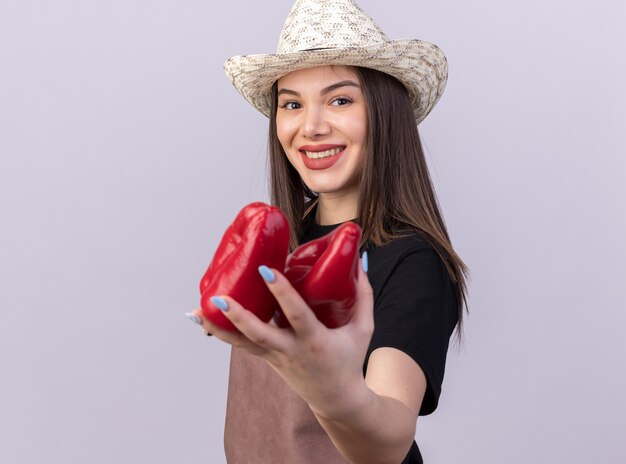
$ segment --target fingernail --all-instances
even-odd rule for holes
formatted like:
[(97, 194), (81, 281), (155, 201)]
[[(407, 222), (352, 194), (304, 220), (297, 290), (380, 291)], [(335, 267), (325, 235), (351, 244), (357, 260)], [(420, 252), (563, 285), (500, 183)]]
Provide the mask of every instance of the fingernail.
[(264, 265), (260, 265), (262, 266), (259, 266), (258, 270), (261, 275), (266, 282), (271, 283), (275, 282), (276, 278), (274, 273), (271, 269)]
[(361, 258), (362, 260), (362, 265), (363, 271), (367, 273), (368, 271), (368, 255), (367, 251), (364, 251)]
[(210, 298), (211, 302), (221, 310), (223, 311), (227, 311), (228, 309), (228, 304), (223, 298), (216, 296), (214, 296)]
[(192, 313), (189, 312), (184, 315), (190, 320), (195, 323), (200, 325), (201, 323), (201, 321), (199, 317)]

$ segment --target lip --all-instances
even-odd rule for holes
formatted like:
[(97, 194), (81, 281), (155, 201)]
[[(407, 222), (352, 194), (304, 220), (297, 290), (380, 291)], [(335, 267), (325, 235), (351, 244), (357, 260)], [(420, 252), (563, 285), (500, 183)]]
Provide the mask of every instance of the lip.
[(317, 145), (306, 145), (299, 147), (300, 152), (301, 151), (318, 152), (336, 148), (340, 147), (344, 147), (345, 149), (345, 145), (339, 144), (321, 144)]
[[(322, 144), (318, 145), (307, 145), (299, 147), (299, 151), (304, 164), (307, 169), (316, 170), (321, 170), (330, 168), (344, 155), (346, 146), (339, 144)], [(303, 151), (318, 152), (329, 150), (336, 148), (343, 148), (342, 151), (334, 155), (319, 159), (309, 159)]]

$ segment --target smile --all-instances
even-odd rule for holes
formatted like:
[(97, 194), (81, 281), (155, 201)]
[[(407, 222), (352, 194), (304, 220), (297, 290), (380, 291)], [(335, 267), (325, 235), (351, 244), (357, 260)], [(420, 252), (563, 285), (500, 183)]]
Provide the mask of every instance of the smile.
[(345, 147), (338, 147), (330, 149), (316, 152), (301, 150), (309, 159), (315, 159), (324, 158), (335, 155), (339, 153), (345, 149)]
[(325, 144), (320, 144), (318, 145), (306, 145), (299, 147), (299, 150), (303, 163), (307, 169), (314, 170), (322, 170), (330, 168), (333, 166), (342, 158), (346, 151), (347, 145)]

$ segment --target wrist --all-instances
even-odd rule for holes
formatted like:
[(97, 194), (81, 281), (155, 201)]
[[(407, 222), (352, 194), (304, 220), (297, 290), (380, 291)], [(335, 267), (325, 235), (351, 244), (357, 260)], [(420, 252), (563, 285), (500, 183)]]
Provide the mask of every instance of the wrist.
[(350, 422), (354, 420), (367, 409), (374, 399), (374, 393), (368, 387), (364, 379), (360, 378), (359, 380), (348, 386), (342, 386), (339, 393), (335, 398), (324, 401), (319, 404), (313, 405), (309, 403), (309, 407), (318, 418), (339, 423), (346, 422)]

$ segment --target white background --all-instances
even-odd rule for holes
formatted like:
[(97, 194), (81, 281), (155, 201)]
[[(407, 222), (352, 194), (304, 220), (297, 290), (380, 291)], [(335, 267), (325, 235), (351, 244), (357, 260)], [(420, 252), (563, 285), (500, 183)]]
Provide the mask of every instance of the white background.
[[(266, 200), (265, 173), (266, 120), (239, 96), (223, 74), (222, 61), (235, 54), (273, 52), (292, 0), (228, 2), (153, 0), (70, 1), (0, 0), (0, 463), (223, 463), (222, 439), (228, 356), (227, 346), (205, 336), (182, 315), (199, 304), (198, 283), (226, 226), (241, 207), (252, 200)], [(437, 43), (448, 55), (451, 79), (439, 104), (420, 127), (439, 198), (455, 246), (472, 271), (465, 345), (451, 350), (439, 410), (418, 421), (418, 441), (427, 463), (623, 463), (626, 422), (626, 362), (624, 284), (626, 276), (626, 145), (623, 134), (626, 123), (626, 4), (620, 0), (360, 1), (391, 38), (422, 38)]]

